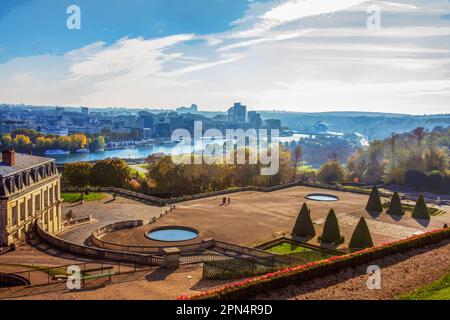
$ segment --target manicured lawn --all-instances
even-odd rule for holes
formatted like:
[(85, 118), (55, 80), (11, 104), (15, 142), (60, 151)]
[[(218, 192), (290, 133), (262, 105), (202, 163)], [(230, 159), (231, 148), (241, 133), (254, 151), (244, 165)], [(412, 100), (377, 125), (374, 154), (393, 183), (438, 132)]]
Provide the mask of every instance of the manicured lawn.
[(398, 298), (401, 300), (450, 300), (450, 273), (449, 273), (441, 279), (435, 282), (423, 287), (416, 290), (410, 293), (403, 295)]
[[(79, 201), (80, 201), (80, 193), (62, 193), (62, 200), (63, 198), (64, 202), (73, 203)], [(102, 193), (94, 193), (92, 192), (87, 195), (84, 196), (84, 200), (87, 201), (95, 201), (103, 199), (106, 196)]]
[(327, 259), (333, 255), (320, 251), (307, 248), (297, 245), (286, 242), (282, 242), (284, 243), (279, 244), (267, 249), (267, 251), (283, 255), (288, 255), (299, 260), (299, 263), (305, 263)]
[(300, 246), (288, 243), (289, 242), (284, 242), (268, 249), (267, 250), (267, 251), (275, 253), (284, 255), (296, 253), (307, 252), (312, 252), (313, 250)]

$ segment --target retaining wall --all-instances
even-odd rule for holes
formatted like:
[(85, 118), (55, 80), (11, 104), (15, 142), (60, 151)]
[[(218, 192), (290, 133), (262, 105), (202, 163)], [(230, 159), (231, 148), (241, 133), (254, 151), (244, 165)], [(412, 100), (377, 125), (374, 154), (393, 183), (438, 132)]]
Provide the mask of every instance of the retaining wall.
[(91, 258), (107, 261), (129, 262), (144, 265), (153, 265), (158, 266), (162, 265), (162, 257), (142, 254), (109, 250), (105, 249), (85, 246), (76, 244), (54, 236), (48, 233), (43, 229), (40, 221), (38, 220), (35, 225), (35, 229), (38, 236), (43, 240), (52, 246), (62, 251)]

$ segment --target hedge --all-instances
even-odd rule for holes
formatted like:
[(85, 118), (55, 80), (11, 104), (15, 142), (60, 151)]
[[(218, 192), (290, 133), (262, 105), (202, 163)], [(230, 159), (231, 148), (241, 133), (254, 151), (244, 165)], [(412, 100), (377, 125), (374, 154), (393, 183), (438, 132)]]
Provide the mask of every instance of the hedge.
[(389, 208), (387, 211), (387, 214), (394, 215), (403, 215), (404, 213), (402, 205), (401, 200), (397, 192), (395, 192), (392, 198), (390, 203)]
[(430, 214), (427, 207), (422, 193), (417, 200), (415, 207), (412, 213), (412, 218), (417, 219), (421, 219), (430, 220)]
[(367, 211), (372, 212), (383, 212), (383, 207), (381, 201), (380, 195), (378, 190), (376, 186), (375, 185), (372, 189), (366, 208)]
[(331, 208), (325, 222), (322, 235), (319, 238), (320, 241), (326, 243), (342, 244), (346, 239), (341, 235), (339, 226), (337, 218), (334, 210), (332, 209)]
[(303, 205), (298, 216), (293, 229), (291, 233), (295, 236), (305, 237), (309, 236), (314, 237), (316, 233), (315, 230), (310, 214), (310, 210), (304, 202)]
[(230, 284), (223, 287), (191, 296), (180, 296), (177, 300), (243, 300), (248, 299), (262, 293), (286, 287), (293, 284), (296, 284), (329, 274), (334, 273), (344, 268), (353, 267), (368, 263), (368, 262), (407, 250), (439, 242), (450, 238), (450, 228), (445, 228), (432, 231), (419, 235), (414, 236), (394, 242), (389, 243), (341, 256), (335, 256), (328, 259), (288, 268), (261, 276)]
[(363, 249), (372, 247), (374, 246), (370, 231), (364, 218), (362, 217), (361, 217), (352, 235), (351, 239), (349, 243), (349, 247), (350, 251), (358, 251)]

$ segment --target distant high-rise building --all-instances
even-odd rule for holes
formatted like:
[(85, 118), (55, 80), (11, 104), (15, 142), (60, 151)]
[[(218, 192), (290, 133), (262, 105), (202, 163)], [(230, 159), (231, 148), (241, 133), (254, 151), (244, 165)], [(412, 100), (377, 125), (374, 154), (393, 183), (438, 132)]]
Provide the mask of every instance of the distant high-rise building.
[(138, 113), (139, 118), (138, 119), (138, 126), (139, 128), (143, 128), (152, 129), (153, 131), (155, 121), (154, 120), (154, 115), (148, 112), (144, 111)]
[(255, 111), (249, 111), (248, 114), (248, 123), (252, 125), (255, 128), (260, 128), (262, 124), (262, 119), (260, 114)]
[(89, 108), (87, 107), (81, 107), (81, 113), (86, 116), (88, 116), (89, 112)]
[(246, 122), (247, 107), (243, 105), (240, 103), (234, 103), (234, 106), (229, 109), (228, 112), (228, 117), (229, 121), (234, 122), (242, 122), (242, 123)]

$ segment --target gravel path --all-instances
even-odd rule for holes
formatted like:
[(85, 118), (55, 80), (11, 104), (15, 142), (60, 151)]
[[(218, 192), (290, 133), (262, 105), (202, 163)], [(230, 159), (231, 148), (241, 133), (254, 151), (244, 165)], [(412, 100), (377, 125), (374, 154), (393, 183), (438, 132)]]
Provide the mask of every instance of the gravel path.
[(364, 265), (354, 268), (346, 268), (337, 273), (333, 274), (298, 285), (294, 285), (256, 297), (258, 299), (265, 299), (326, 300), (333, 300), (350, 299), (354, 300), (393, 299), (400, 295), (437, 280), (450, 271), (450, 239), (440, 243), (424, 247), (374, 261), (370, 265), (378, 265), (381, 269), (381, 290), (368, 290), (367, 285), (368, 276), (366, 272), (368, 265)]
[(96, 222), (73, 228), (58, 236), (64, 239), (79, 244), (84, 244), (94, 230), (98, 228), (115, 222), (131, 220), (143, 220), (146, 224), (152, 217), (158, 217), (166, 209), (148, 205), (135, 201), (117, 196), (114, 201), (111, 194), (105, 194), (104, 198), (98, 201), (86, 202), (82, 205), (79, 203), (72, 204), (68, 203), (63, 203), (62, 211), (64, 216), (70, 209), (74, 212), (77, 219), (88, 215), (92, 215)]

